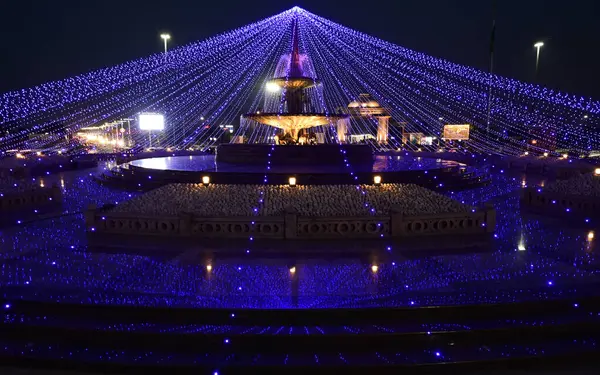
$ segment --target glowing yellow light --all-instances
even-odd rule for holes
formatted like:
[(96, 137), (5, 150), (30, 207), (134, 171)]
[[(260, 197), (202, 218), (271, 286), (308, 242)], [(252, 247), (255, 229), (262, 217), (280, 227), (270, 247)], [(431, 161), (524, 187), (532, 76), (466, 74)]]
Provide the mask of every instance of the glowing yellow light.
[(45, 187), (45, 185), (43, 181), (44, 180), (40, 180), (40, 187), (43, 187), (41, 188)]
[(296, 267), (291, 267), (289, 270), (289, 271), (291, 274), (295, 274), (296, 270)]
[(546, 157), (549, 155), (548, 152), (544, 152), (543, 156)]
[(423, 150), (420, 148), (418, 148), (417, 151), (420, 152)]
[(20, 154), (22, 153), (17, 153), (16, 156), (16, 158), (22, 159), (25, 158), (24, 155)]
[(594, 173), (596, 176), (600, 175), (600, 168), (595, 168)]
[(526, 156), (530, 155), (529, 154), (529, 152), (527, 151), (523, 154)]
[(526, 250), (525, 245), (523, 242), (520, 242), (518, 245), (518, 251), (524, 251)]
[(206, 270), (209, 272), (213, 271), (212, 270), (212, 264), (211, 266), (210, 264), (206, 266)]
[(566, 153), (561, 155), (563, 156), (562, 157), (565, 159), (569, 158), (568, 157), (568, 154)]
[(297, 181), (296, 178), (297, 177), (289, 177), (289, 178), (288, 182), (290, 186), (296, 186)]
[(278, 84), (270, 81), (266, 83), (266, 89), (267, 91), (272, 93), (276, 93), (280, 91), (280, 88)]
[(588, 232), (587, 237), (588, 241), (592, 241), (594, 238), (594, 233), (595, 232), (592, 231)]
[(62, 153), (62, 151), (58, 151), (58, 154), (61, 155)]
[(375, 176), (374, 176), (373, 180), (375, 185), (377, 185), (381, 184), (382, 181), (382, 177), (378, 175), (377, 175)]
[(522, 187), (526, 187), (526, 180), (523, 180), (522, 183)]
[(378, 271), (378, 267), (377, 265), (373, 265), (371, 266), (371, 270), (373, 273), (377, 273)]
[(208, 176), (203, 176), (202, 178), (202, 182), (204, 185), (208, 185), (210, 182), (210, 177)]
[(37, 152), (36, 153), (37, 156), (41, 156), (42, 154), (43, 153), (39, 151)]

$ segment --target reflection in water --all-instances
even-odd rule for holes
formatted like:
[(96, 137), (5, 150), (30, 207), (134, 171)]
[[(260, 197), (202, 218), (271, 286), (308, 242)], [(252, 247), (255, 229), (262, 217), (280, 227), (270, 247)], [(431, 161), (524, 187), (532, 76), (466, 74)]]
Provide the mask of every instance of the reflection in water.
[(169, 169), (169, 165), (170, 163), (171, 157), (160, 157), (156, 158), (142, 159), (143, 163), (142, 163), (144, 168), (163, 170), (165, 170)]
[[(217, 169), (222, 172), (235, 171), (242, 171), (250, 173), (263, 173), (265, 169), (262, 165), (233, 165), (225, 163), (216, 163), (214, 155), (199, 155), (194, 157), (190, 156), (160, 157), (160, 158), (141, 159), (130, 162), (131, 165), (142, 168), (165, 170), (194, 171), (216, 171)], [(420, 170), (455, 167), (463, 165), (457, 162), (438, 159), (407, 156), (394, 156), (376, 155), (372, 167), (359, 166), (355, 166), (357, 171), (387, 172), (393, 171)], [(345, 167), (328, 165), (324, 166), (312, 166), (308, 167), (298, 166), (271, 166), (271, 171), (275, 173), (300, 173), (312, 171), (323, 173), (329, 172), (333, 173), (346, 172)]]

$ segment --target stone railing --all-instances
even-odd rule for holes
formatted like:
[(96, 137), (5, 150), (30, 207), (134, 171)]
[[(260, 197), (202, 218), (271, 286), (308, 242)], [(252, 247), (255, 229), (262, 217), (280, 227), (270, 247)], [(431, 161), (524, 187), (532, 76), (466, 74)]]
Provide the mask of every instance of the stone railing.
[(291, 238), (305, 238), (309, 239), (313, 238), (317, 239), (328, 238), (374, 238), (381, 237), (382, 235), (386, 237), (390, 235), (390, 217), (312, 217), (301, 217), (296, 217), (297, 224), (295, 233), (291, 233)]
[(392, 223), (391, 228), (393, 237), (420, 236), (426, 235), (453, 234), (490, 233), (494, 231), (496, 223), (496, 214), (495, 210), (491, 204), (486, 203), (481, 209), (470, 212), (462, 213), (444, 213), (432, 215), (410, 216), (405, 216), (399, 211), (393, 209), (391, 215)]
[(0, 211), (16, 211), (31, 207), (40, 207), (45, 205), (56, 204), (60, 203), (62, 200), (62, 194), (61, 189), (56, 185), (54, 185), (50, 188), (34, 188), (26, 190), (3, 193), (0, 197)]
[(536, 211), (552, 214), (564, 214), (567, 212), (572, 212), (578, 214), (593, 216), (600, 216), (600, 199), (596, 197), (576, 195), (567, 195), (553, 192), (549, 192), (538, 188), (526, 188), (522, 190), (521, 199), (521, 204)]
[(405, 216), (398, 210), (392, 209), (389, 216), (343, 217), (306, 217), (297, 215), (292, 209), (280, 216), (264, 217), (199, 217), (189, 213), (182, 213), (176, 217), (153, 217), (128, 213), (104, 212), (92, 204), (85, 213), (86, 225), (89, 231), (98, 233), (205, 238), (247, 238), (251, 237), (259, 239), (323, 239), (399, 237), (438, 235), (492, 233), (495, 227), (495, 209), (490, 205), (486, 205), (480, 209), (465, 213), (450, 213), (431, 215)]

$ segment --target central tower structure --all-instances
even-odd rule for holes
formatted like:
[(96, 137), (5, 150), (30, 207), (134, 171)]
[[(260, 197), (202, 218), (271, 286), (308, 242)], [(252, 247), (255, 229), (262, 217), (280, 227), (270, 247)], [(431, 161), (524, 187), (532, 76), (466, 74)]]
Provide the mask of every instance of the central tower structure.
[[(349, 115), (327, 115), (323, 113), (316, 113), (311, 110), (311, 104), (306, 91), (321, 84), (318, 80), (309, 76), (303, 69), (302, 57), (299, 51), (299, 42), (298, 21), (294, 20), (292, 28), (292, 50), (290, 55), (288, 68), (284, 76), (277, 76), (266, 83), (267, 90), (280, 93), (281, 111), (277, 113), (255, 113), (242, 115), (242, 119), (252, 120), (259, 123), (282, 129), (284, 134), (289, 134), (293, 139), (297, 139), (299, 130), (326, 125), (337, 125), (338, 121), (348, 122)], [(338, 141), (344, 142), (345, 138)]]
[[(216, 152), (216, 162), (239, 164), (269, 164), (268, 168), (280, 165), (300, 165), (304, 166), (327, 165), (343, 166), (351, 163), (354, 167), (367, 166), (371, 167), (373, 162), (371, 146), (364, 144), (357, 145), (345, 144), (342, 149), (337, 143), (346, 143), (350, 114), (326, 114), (322, 92), (322, 83), (316, 79), (313, 66), (307, 56), (300, 53), (300, 41), (298, 19), (293, 19), (291, 27), (292, 36), (291, 43), (291, 52), (282, 56), (275, 70), (274, 77), (266, 82), (266, 88), (269, 93), (265, 99), (266, 111), (241, 115), (242, 123), (247, 122), (248, 126), (253, 122), (281, 129), (282, 137), (270, 136), (267, 142), (237, 142), (218, 145)], [(326, 126), (325, 131), (312, 132), (299, 137), (300, 132), (307, 129)], [(281, 139), (277, 146), (273, 147), (271, 139)], [(328, 127), (337, 127), (337, 131)]]

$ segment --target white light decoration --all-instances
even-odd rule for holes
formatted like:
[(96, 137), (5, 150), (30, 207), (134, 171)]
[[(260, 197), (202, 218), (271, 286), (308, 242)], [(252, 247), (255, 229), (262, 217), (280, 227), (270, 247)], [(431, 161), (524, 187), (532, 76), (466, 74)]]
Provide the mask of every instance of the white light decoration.
[(213, 267), (211, 266), (213, 265), (209, 264), (206, 266), (206, 270), (209, 272), (211, 272)]
[(295, 274), (296, 270), (296, 267), (294, 266), (290, 268), (289, 271), (291, 274)]
[(373, 273), (377, 273), (379, 268), (378, 266), (374, 264), (374, 265), (371, 266), (371, 270)]
[(280, 92), (280, 86), (273, 82), (267, 82), (266, 85), (266, 90), (271, 93), (276, 93)]
[(595, 168), (594, 171), (594, 175), (599, 176), (600, 176), (600, 168)]
[(595, 231), (589, 231), (587, 235), (587, 239), (588, 241), (592, 241), (593, 240), (595, 235), (594, 232)]
[(373, 177), (373, 181), (375, 185), (380, 185), (382, 181), (382, 177), (380, 175), (376, 175)]
[(209, 185), (210, 183), (210, 177), (208, 176), (202, 176), (202, 183), (205, 185)]
[(162, 114), (152, 113), (143, 113), (139, 115), (139, 126), (140, 130), (156, 131), (160, 131), (164, 130), (164, 117)]
[(296, 178), (297, 177), (289, 177), (288, 182), (289, 186), (296, 186), (297, 181)]

